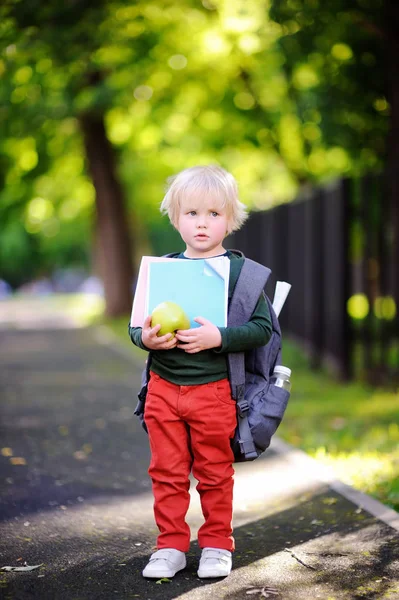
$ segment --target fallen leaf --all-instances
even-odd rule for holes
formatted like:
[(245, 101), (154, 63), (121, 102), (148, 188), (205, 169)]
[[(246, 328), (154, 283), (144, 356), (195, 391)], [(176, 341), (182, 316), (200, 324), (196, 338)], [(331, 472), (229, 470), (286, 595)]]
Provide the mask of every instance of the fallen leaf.
[(0, 568), (1, 571), (14, 572), (14, 571), (18, 572), (31, 571), (37, 569), (43, 565), (45, 563), (40, 563), (42, 564), (29, 566), (30, 565), (22, 566), (5, 566)]
[(274, 596), (279, 595), (279, 592), (276, 590), (272, 588), (264, 588), (261, 594), (261, 596), (265, 598), (269, 598), (270, 596)]
[(274, 588), (270, 588), (265, 586), (261, 588), (249, 588), (246, 592), (247, 595), (255, 595), (255, 594), (259, 595), (264, 598), (268, 598), (272, 596), (278, 596), (279, 594), (278, 590)]
[(164, 577), (156, 581), (156, 584), (169, 583), (171, 582), (171, 579), (167, 578), (168, 577)]
[(327, 497), (322, 500), (323, 505), (324, 504), (329, 505), (333, 505), (337, 503), (337, 498), (333, 497)]
[(13, 454), (13, 452), (11, 448), (7, 447), (3, 447), (1, 450), (1, 452), (2, 456), (9, 457), (11, 457)]
[(87, 454), (84, 452), (80, 450), (73, 452), (73, 455), (76, 460), (86, 460), (87, 458)]
[(14, 457), (10, 458), (11, 465), (26, 465), (26, 459), (22, 457)]

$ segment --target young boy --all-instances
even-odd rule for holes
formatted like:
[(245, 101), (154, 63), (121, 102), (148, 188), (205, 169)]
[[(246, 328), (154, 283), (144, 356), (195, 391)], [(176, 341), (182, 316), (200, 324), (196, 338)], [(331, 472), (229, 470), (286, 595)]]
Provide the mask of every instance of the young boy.
[[(152, 481), (154, 500), (154, 515), (160, 533), (157, 540), (157, 548), (143, 572), (143, 576), (151, 578), (171, 577), (186, 566), (186, 554), (190, 544), (190, 531), (185, 519), (189, 504), (189, 477), (191, 470), (198, 481), (197, 489), (205, 522), (198, 531), (198, 540), (202, 551), (198, 572), (200, 578), (225, 577), (231, 572), (234, 541), (232, 535), (233, 465), (234, 459), (230, 444), (236, 428), (236, 405), (231, 395), (227, 366), (227, 353), (244, 351), (265, 345), (269, 340), (272, 330), (270, 314), (265, 300), (262, 294), (249, 322), (239, 327), (217, 327), (199, 315), (195, 320), (199, 327), (157, 337), (160, 325), (151, 328), (151, 316), (147, 317), (142, 328), (128, 328), (133, 344), (152, 352), (151, 370), (144, 415), (149, 437), (151, 452), (150, 474)], [(161, 212), (167, 213), (172, 224), (179, 232), (187, 247), (177, 258), (192, 260), (227, 255), (230, 262), (229, 301), (245, 258), (238, 253), (224, 250), (223, 243), (225, 236), (240, 228), (247, 216), (244, 205), (239, 201), (236, 181), (231, 174), (217, 166), (197, 166), (183, 171), (170, 180), (170, 186), (161, 205)]]

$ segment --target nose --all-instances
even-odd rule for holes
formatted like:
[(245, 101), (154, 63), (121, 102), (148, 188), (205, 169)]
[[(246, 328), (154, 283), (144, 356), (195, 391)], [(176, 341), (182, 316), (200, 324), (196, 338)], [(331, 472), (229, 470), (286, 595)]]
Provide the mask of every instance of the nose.
[(207, 228), (207, 221), (206, 216), (199, 216), (198, 220), (197, 221), (197, 227), (200, 228)]

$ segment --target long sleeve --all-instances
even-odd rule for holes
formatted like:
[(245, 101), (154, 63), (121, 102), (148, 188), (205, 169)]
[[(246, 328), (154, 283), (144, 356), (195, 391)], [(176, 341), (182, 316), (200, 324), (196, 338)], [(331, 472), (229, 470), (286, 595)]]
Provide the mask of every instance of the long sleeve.
[(129, 336), (131, 340), (135, 345), (144, 350), (149, 351), (149, 348), (148, 348), (143, 344), (142, 339), (142, 328), (140, 327), (131, 327), (129, 322), (128, 326), (128, 330)]
[(267, 344), (272, 334), (272, 323), (269, 309), (264, 295), (262, 294), (253, 313), (249, 322), (243, 325), (235, 327), (219, 327), (222, 337), (222, 345), (214, 351), (218, 353), (236, 352), (240, 352), (253, 349)]

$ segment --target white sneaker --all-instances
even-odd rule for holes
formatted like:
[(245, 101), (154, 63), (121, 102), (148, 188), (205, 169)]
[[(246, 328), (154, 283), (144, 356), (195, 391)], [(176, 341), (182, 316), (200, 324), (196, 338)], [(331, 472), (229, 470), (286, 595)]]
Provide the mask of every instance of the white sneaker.
[(148, 563), (142, 573), (143, 576), (149, 578), (173, 577), (177, 572), (185, 568), (186, 564), (186, 558), (185, 553), (173, 548), (164, 548), (166, 549), (161, 549), (152, 554)]
[(200, 560), (198, 572), (198, 577), (203, 578), (208, 578), (225, 577), (230, 574), (232, 566), (232, 554), (229, 550), (207, 547), (203, 548)]

